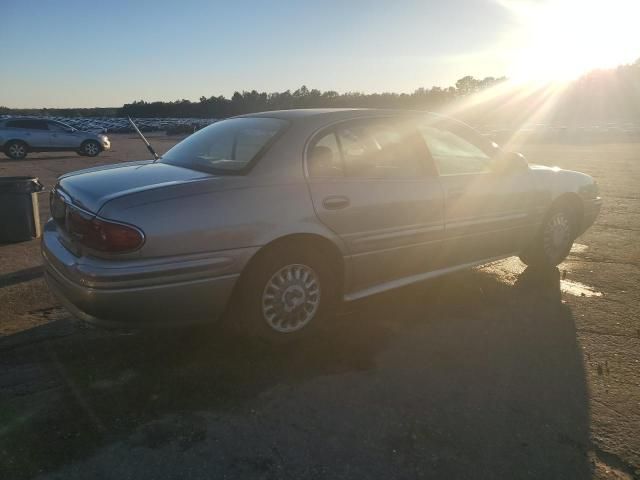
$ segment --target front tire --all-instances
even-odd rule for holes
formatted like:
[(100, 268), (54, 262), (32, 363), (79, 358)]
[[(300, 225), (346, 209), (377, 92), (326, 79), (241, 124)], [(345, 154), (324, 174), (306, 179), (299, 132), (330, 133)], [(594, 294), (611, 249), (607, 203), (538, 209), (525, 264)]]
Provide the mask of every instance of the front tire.
[(28, 146), (25, 142), (19, 141), (11, 141), (6, 144), (4, 151), (6, 155), (10, 158), (14, 160), (21, 160), (27, 157), (28, 150)]
[(559, 205), (550, 211), (545, 220), (531, 246), (520, 254), (519, 257), (526, 265), (544, 267), (554, 267), (560, 264), (569, 254), (576, 236), (578, 221), (575, 211), (567, 205)]
[(338, 283), (329, 262), (323, 260), (319, 254), (295, 246), (288, 248), (280, 246), (258, 254), (241, 280), (239, 286), (234, 317), (228, 320), (234, 324), (234, 328), (272, 343), (281, 343), (299, 339), (312, 333), (333, 316), (338, 300)]
[(97, 141), (89, 140), (83, 143), (81, 147), (81, 151), (83, 155), (90, 157), (95, 157), (100, 153), (101, 149), (99, 144)]

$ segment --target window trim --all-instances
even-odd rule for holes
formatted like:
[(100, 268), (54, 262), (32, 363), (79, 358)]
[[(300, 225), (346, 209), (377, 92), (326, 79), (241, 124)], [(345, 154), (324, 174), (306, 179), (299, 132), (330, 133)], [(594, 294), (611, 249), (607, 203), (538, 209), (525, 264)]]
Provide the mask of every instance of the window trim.
[[(387, 115), (382, 114), (373, 116), (362, 116), (345, 119), (341, 119), (316, 129), (306, 140), (303, 152), (303, 173), (307, 181), (320, 180), (347, 181), (418, 181), (427, 178), (434, 178), (439, 176), (439, 173), (429, 150), (426, 144), (422, 138), (417, 128), (417, 122), (423, 115), (419, 113), (415, 115), (389, 114)], [(360, 122), (382, 120), (402, 120), (404, 119), (412, 123), (413, 129), (418, 136), (423, 145), (425, 154), (422, 162), (423, 166), (421, 175), (416, 176), (390, 177), (378, 177), (380, 176), (366, 177), (350, 176), (346, 174), (346, 167), (342, 150), (342, 145), (337, 130), (341, 125)], [(343, 176), (314, 176), (310, 175), (308, 165), (308, 155), (311, 147), (315, 145), (321, 138), (330, 133), (334, 134), (338, 145), (343, 171)]]

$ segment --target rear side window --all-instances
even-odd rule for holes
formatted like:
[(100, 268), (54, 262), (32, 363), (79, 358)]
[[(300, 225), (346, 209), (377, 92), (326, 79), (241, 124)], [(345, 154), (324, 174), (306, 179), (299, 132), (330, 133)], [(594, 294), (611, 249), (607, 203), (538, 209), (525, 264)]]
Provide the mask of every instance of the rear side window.
[(366, 178), (409, 178), (421, 176), (424, 172), (425, 151), (416, 140), (416, 135), (414, 131), (401, 123), (397, 123), (390, 120), (374, 120), (376, 121), (359, 122), (338, 128), (336, 132), (341, 151), (347, 176)]
[(309, 175), (313, 177), (340, 177), (344, 175), (343, 167), (340, 150), (337, 141), (336, 135), (333, 131), (320, 138), (308, 152), (307, 163)]
[(230, 119), (214, 123), (190, 136), (169, 150), (162, 158), (162, 162), (198, 170), (209, 171), (215, 173), (226, 173), (241, 172), (250, 165), (253, 160), (267, 149), (278, 134), (282, 132), (287, 125), (286, 121), (273, 118), (256, 118), (247, 117)]
[(36, 130), (48, 130), (48, 126), (46, 120), (28, 119), (22, 120), (8, 120), (5, 125), (8, 128), (33, 129)]

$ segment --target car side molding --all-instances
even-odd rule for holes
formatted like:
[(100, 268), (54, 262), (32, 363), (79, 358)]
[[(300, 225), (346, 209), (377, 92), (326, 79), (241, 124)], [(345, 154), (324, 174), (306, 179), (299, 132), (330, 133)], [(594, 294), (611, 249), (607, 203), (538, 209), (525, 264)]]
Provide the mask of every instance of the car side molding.
[(349, 302), (413, 284), (419, 282), (437, 278), (448, 274), (478, 266), (495, 262), (512, 256), (517, 255), (517, 251), (512, 253), (483, 259), (427, 272), (397, 279), (344, 295), (344, 301)]

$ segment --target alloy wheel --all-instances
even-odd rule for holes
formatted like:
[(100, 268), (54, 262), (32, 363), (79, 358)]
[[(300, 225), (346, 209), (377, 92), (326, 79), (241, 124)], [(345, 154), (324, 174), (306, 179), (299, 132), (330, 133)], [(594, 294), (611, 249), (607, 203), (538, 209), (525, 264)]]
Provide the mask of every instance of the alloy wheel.
[(545, 226), (543, 238), (543, 246), (545, 254), (549, 259), (554, 260), (564, 255), (569, 248), (572, 242), (572, 228), (570, 220), (565, 212), (557, 212), (549, 219)]
[(320, 303), (321, 293), (319, 277), (310, 266), (299, 264), (291, 264), (280, 269), (269, 279), (263, 291), (262, 298), (262, 315), (267, 324), (274, 330), (280, 333), (291, 333), (302, 329), (312, 321), (318, 310)]
[(86, 154), (90, 156), (93, 156), (98, 154), (98, 147), (94, 142), (90, 142), (86, 144), (84, 149)]
[(20, 143), (14, 143), (9, 146), (9, 147), (8, 151), (10, 156), (15, 159), (21, 159), (25, 157), (26, 155), (26, 146)]

